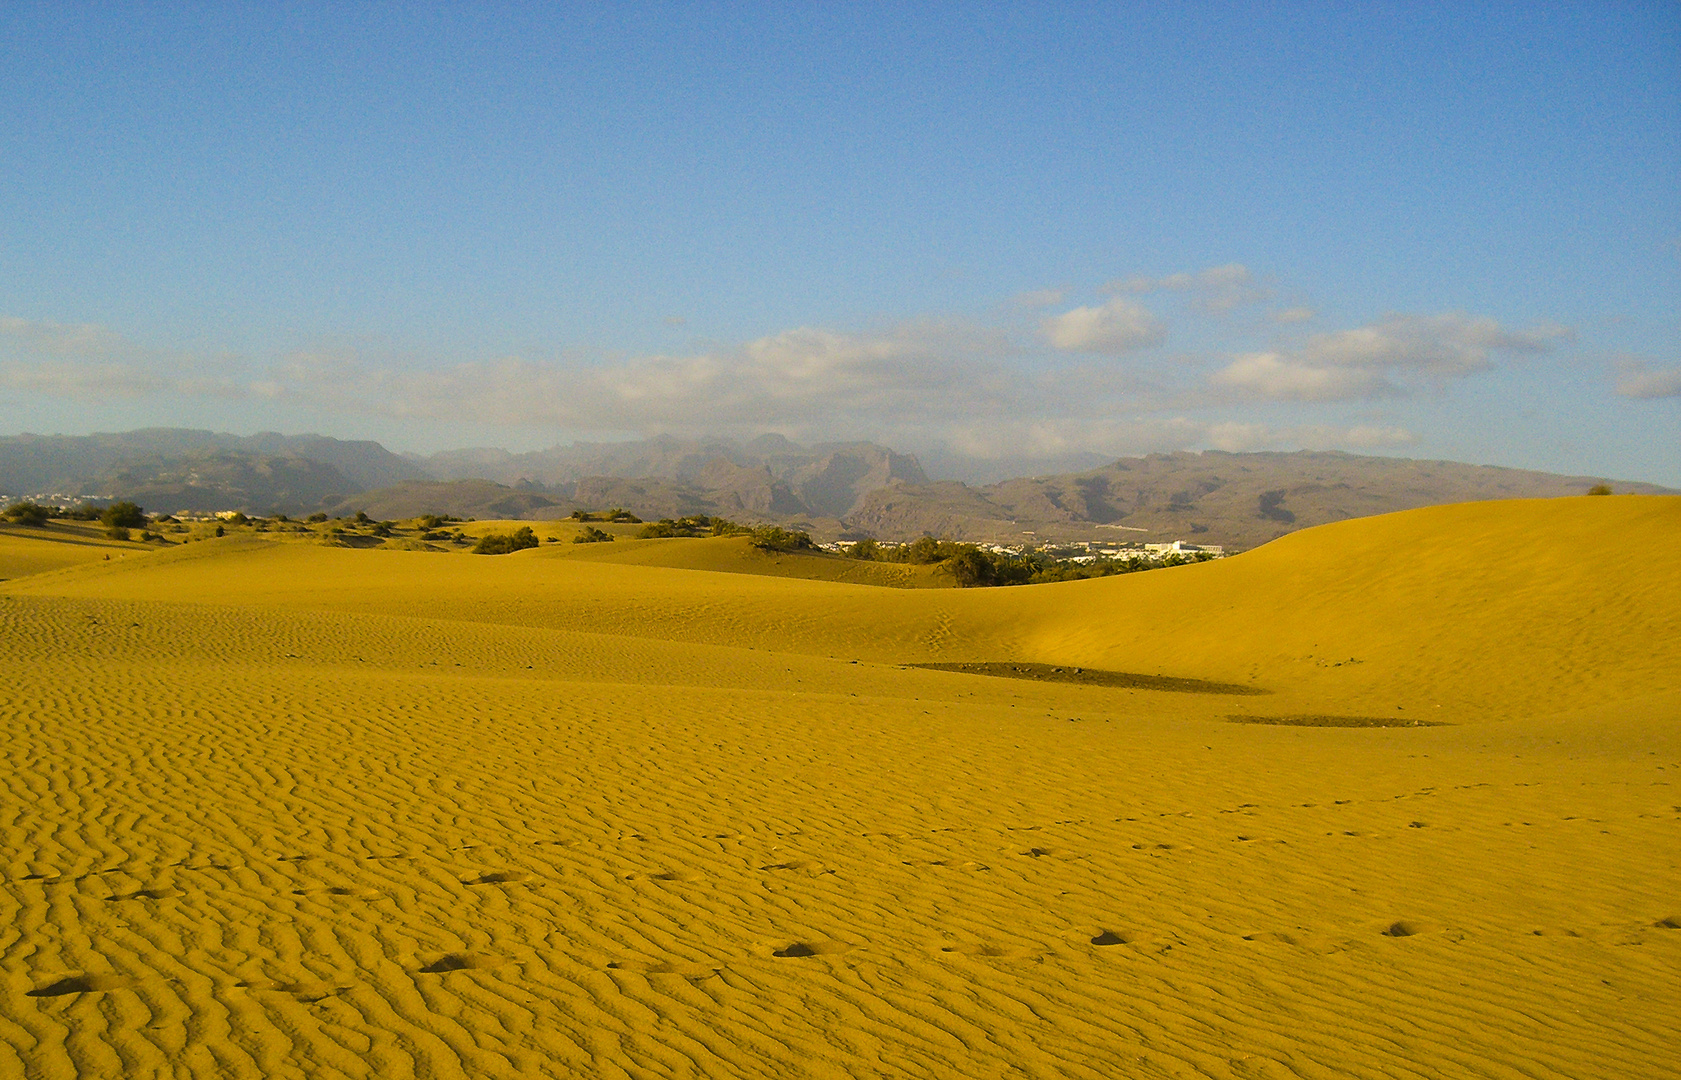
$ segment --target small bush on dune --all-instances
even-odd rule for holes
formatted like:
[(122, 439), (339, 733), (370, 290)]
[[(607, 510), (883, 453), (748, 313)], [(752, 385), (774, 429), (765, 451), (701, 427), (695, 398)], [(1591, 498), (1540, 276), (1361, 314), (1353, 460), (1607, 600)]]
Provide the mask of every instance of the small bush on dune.
[(638, 538), (653, 538), (727, 536), (751, 532), (751, 530), (725, 518), (705, 515), (691, 515), (675, 519), (667, 518), (646, 525), (638, 534)]
[(318, 512), (310, 515), (306, 518), (306, 522), (310, 524), (319, 524), (328, 521), (328, 515), (323, 512)]
[(573, 538), (572, 542), (576, 544), (606, 542), (613, 542), (616, 538), (609, 533), (589, 525)]
[(139, 506), (131, 501), (123, 501), (112, 504), (100, 514), (99, 520), (109, 528), (113, 529), (120, 528), (127, 529), (144, 527), (146, 523), (145, 511)]
[(869, 561), (881, 561), (884, 556), (883, 550), (878, 542), (872, 538), (866, 538), (852, 544), (844, 553), (850, 558)]
[(489, 534), (481, 538), (472, 549), (472, 553), (492, 555), (508, 554), (516, 551), (539, 546), (540, 542), (530, 527), (522, 527), (511, 534)]
[(19, 501), (7, 506), (4, 512), (5, 519), (16, 524), (35, 526), (44, 526), (52, 513), (51, 508), (29, 501)]
[(600, 512), (577, 509), (571, 512), (570, 517), (574, 520), (582, 522), (600, 521), (610, 523), (618, 523), (641, 524), (643, 520), (627, 510), (617, 507)]
[(1613, 494), (1611, 487), (1605, 484), (1597, 484), (1588, 490), (1587, 494), (1591, 496), (1605, 496)]
[(752, 530), (750, 543), (753, 547), (768, 551), (787, 552), (806, 550), (815, 550), (816, 546), (808, 533), (785, 529), (779, 526), (762, 526)]
[(110, 539), (118, 541), (128, 541), (131, 537), (129, 529), (125, 527), (117, 526), (107, 527), (106, 536)]

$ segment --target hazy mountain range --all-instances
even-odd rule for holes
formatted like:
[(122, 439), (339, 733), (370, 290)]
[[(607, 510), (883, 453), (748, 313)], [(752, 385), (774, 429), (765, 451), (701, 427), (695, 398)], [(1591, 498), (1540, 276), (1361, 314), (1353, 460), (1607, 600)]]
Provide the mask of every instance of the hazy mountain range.
[(1309, 525), (1439, 503), (1498, 498), (1579, 494), (1602, 482), (1620, 491), (1666, 493), (1656, 485), (1446, 462), (1362, 456), (1333, 452), (1159, 454), (1121, 460), (1084, 471), (980, 485), (931, 480), (915, 457), (869, 442), (802, 446), (775, 434), (744, 441), (661, 437), (628, 443), (582, 443), (522, 454), (493, 449), (456, 450), (427, 456), (394, 454), (375, 442), (268, 433), (240, 436), (184, 429), (148, 429), (116, 434), (0, 437), (0, 493), (67, 500), (128, 498), (156, 511), (365, 512), (382, 519), (432, 512), (481, 517), (541, 519), (566, 516), (572, 510), (623, 507), (647, 518), (703, 513), (801, 526), (821, 535), (902, 540), (924, 535), (1007, 542), (1083, 539), (1148, 540), (1186, 538), (1245, 549)]

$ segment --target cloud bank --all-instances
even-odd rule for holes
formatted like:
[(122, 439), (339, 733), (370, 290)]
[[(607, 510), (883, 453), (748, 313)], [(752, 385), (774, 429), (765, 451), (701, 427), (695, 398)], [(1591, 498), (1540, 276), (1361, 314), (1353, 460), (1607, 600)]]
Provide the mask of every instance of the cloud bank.
[(1653, 399), (1673, 397), (1681, 397), (1681, 366), (1664, 369), (1654, 368), (1643, 362), (1633, 361), (1625, 364), (1616, 384), (1616, 392), (1623, 397), (1638, 399)]
[[(152, 397), (243, 401), (257, 411), (268, 405), (440, 425), (514, 426), (606, 435), (641, 433), (750, 435), (772, 430), (806, 440), (875, 438), (911, 449), (940, 449), (979, 458), (1048, 459), (1082, 453), (1125, 454), (1171, 449), (1381, 448), (1411, 445), (1418, 436), (1394, 422), (1329, 422), (1330, 406), (1398, 398), (1472, 376), (1504, 359), (1538, 354), (1569, 338), (1569, 330), (1549, 324), (1518, 330), (1470, 313), (1392, 314), (1364, 326), (1312, 334), (1269, 350), (1231, 353), (1150, 353), (1168, 339), (1169, 327), (1134, 296), (1161, 291), (1224, 297), (1256, 286), (1248, 269), (1235, 263), (1196, 273), (1111, 283), (1109, 300), (1040, 317), (1036, 313), (1065, 303), (1060, 290), (1022, 294), (1005, 303), (1012, 316), (996, 327), (959, 320), (920, 320), (865, 333), (803, 326), (714, 350), (581, 362), (545, 362), (514, 356), (419, 365), (352, 350), (302, 351), (263, 361), (150, 350), (103, 326), (0, 318), (0, 388), (90, 403)], [(1681, 371), (1626, 364), (1617, 392), (1633, 398), (1681, 395)], [(1287, 309), (1272, 316), (1273, 325), (1314, 315)]]
[(1241, 354), (1210, 378), (1211, 386), (1248, 398), (1271, 401), (1320, 402), (1349, 401), (1401, 394), (1405, 383), (1423, 381), (1438, 384), (1488, 368), (1495, 353), (1519, 355), (1540, 353), (1573, 335), (1564, 327), (1546, 325), (1523, 331), (1508, 330), (1492, 319), (1454, 312), (1430, 316), (1393, 314), (1369, 326), (1312, 336), (1297, 350)]

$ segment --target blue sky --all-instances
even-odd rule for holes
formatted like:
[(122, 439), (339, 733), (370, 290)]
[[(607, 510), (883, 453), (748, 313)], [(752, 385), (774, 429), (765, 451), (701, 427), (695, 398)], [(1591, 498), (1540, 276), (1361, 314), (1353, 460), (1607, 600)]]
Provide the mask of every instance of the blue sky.
[(111, 430), (158, 424), (378, 438), (396, 450), (495, 444), (515, 449), (660, 432), (882, 439), (966, 476), (1001, 475), (1150, 450), (1338, 448), (1681, 483), (1681, 5), (1175, 5), (5, 6), (0, 35), (0, 433)]

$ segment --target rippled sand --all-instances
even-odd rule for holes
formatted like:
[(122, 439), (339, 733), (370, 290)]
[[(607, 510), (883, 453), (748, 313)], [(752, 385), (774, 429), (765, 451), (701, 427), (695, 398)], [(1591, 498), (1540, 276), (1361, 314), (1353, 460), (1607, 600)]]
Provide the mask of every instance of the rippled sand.
[[(51, 570), (17, 529), (0, 536), (0, 909), (0, 1076), (1528, 1076), (1673, 1076), (1681, 1031), (1681, 499), (1616, 497), (1451, 506), (1311, 530), (1229, 561), (1091, 582), (1000, 590), (907, 589), (789, 576), (834, 574), (717, 539), (552, 547), (501, 557), (335, 549), (237, 537)], [(909, 665), (1013, 663), (1151, 676), (1151, 680), (1070, 682)]]

